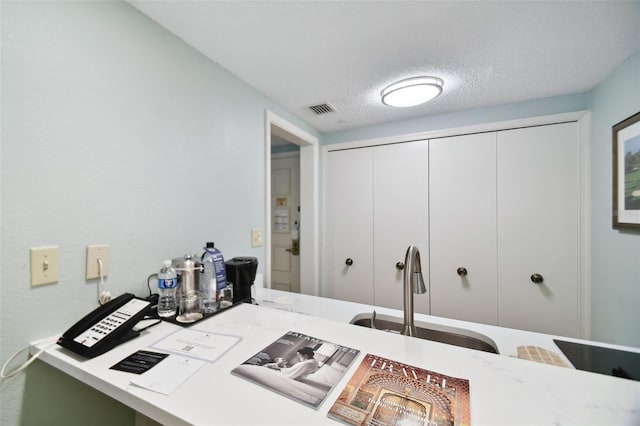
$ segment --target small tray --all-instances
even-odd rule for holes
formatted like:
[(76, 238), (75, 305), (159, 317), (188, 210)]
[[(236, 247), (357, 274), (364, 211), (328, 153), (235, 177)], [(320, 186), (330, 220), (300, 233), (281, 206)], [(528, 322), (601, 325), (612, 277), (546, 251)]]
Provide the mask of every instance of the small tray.
[(219, 309), (218, 311), (208, 314), (203, 314), (203, 317), (199, 319), (192, 322), (186, 323), (178, 321), (177, 320), (175, 315), (170, 317), (159, 317), (156, 310), (154, 310), (157, 317), (162, 320), (181, 326), (185, 327), (189, 327), (202, 321), (227, 311), (238, 305), (245, 303), (249, 303), (250, 302), (238, 301), (227, 307)]

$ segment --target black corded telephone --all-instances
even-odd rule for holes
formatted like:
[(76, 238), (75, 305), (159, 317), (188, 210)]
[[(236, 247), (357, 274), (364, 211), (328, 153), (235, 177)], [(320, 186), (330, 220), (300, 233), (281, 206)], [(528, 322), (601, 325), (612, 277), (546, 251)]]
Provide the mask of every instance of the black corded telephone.
[(93, 358), (106, 352), (124, 342), (139, 335), (141, 331), (133, 330), (134, 326), (149, 313), (151, 306), (149, 301), (137, 298), (133, 294), (125, 293), (99, 307), (84, 317), (63, 334), (58, 340), (58, 344), (78, 354), (88, 358)]

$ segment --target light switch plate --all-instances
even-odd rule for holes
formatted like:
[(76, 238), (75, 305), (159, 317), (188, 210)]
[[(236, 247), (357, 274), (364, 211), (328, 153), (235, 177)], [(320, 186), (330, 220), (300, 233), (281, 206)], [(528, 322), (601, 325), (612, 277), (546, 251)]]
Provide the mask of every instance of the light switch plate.
[(252, 228), (251, 233), (251, 248), (260, 247), (263, 245), (263, 232), (262, 228)]
[(46, 246), (44, 247), (36, 247), (30, 249), (31, 287), (54, 283), (58, 283), (58, 246)]
[(100, 278), (100, 270), (98, 260), (100, 258), (102, 265), (102, 276), (108, 276), (109, 245), (105, 244), (97, 244), (95, 245), (87, 245), (86, 279), (91, 279)]

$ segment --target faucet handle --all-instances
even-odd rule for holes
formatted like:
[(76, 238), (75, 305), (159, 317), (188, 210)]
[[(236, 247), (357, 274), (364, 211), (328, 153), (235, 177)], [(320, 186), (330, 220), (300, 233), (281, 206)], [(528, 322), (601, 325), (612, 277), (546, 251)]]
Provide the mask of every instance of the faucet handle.
[(403, 270), (405, 266), (404, 262), (400, 261), (398, 261), (395, 266), (397, 270)]

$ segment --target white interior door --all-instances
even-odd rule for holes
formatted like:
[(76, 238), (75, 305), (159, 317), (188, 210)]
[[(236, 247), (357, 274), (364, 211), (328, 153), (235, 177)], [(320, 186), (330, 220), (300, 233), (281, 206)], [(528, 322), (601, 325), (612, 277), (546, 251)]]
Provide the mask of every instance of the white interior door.
[(440, 316), (497, 325), (497, 241), (496, 218), (496, 132), (435, 139), (430, 141), (430, 185), (431, 303), (431, 314)]
[(293, 237), (304, 238), (299, 232), (300, 218), (300, 156), (282, 158), (272, 157), (271, 166), (271, 250), (272, 255), (271, 264), (271, 288), (285, 291), (300, 292), (300, 267), (299, 244), (296, 252)]

